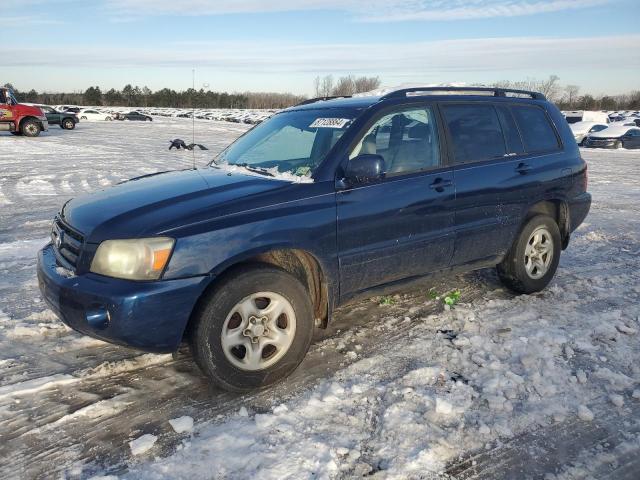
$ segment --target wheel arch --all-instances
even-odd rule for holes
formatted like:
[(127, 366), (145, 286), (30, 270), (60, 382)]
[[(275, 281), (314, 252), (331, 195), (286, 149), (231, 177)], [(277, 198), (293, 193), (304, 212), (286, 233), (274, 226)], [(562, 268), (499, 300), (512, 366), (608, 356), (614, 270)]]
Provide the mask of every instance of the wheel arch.
[(560, 199), (547, 199), (530, 205), (523, 220), (521, 228), (525, 225), (528, 220), (535, 216), (540, 214), (549, 216), (555, 220), (560, 231), (562, 243), (562, 250), (566, 249), (568, 245), (570, 234), (570, 216), (568, 203), (564, 200)]
[(195, 324), (198, 312), (202, 305), (215, 289), (224, 282), (229, 275), (240, 268), (245, 268), (254, 265), (270, 265), (280, 268), (289, 273), (299, 280), (309, 293), (312, 302), (316, 326), (326, 328), (330, 319), (331, 294), (327, 274), (321, 263), (316, 256), (305, 249), (286, 248), (274, 248), (258, 252), (254, 252), (228, 262), (213, 272), (212, 279), (196, 302), (186, 326), (183, 337), (191, 332)]
[(21, 126), (27, 121), (32, 120), (40, 124), (40, 125), (42, 129), (42, 121), (36, 117), (31, 115), (29, 115), (21, 118), (18, 127), (19, 129), (23, 127)]

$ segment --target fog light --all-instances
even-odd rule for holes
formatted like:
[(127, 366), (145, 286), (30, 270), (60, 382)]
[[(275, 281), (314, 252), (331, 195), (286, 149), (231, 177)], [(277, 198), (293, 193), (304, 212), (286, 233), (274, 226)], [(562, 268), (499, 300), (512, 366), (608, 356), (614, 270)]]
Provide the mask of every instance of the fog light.
[(86, 311), (86, 320), (89, 326), (96, 329), (103, 330), (109, 325), (110, 317), (108, 310), (103, 306), (97, 306)]

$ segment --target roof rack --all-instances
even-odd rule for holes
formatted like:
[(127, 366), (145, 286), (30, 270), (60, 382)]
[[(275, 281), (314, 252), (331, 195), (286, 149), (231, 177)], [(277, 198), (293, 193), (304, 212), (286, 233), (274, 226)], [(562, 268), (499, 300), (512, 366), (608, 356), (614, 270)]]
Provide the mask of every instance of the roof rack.
[(351, 98), (351, 95), (339, 95), (337, 96), (326, 96), (309, 99), (303, 101), (293, 106), (295, 106), (295, 107), (314, 103), (320, 101), (325, 101), (340, 98)]
[(504, 88), (480, 87), (412, 87), (393, 91), (381, 97), (380, 100), (386, 99), (399, 98), (406, 96), (410, 93), (427, 92), (458, 92), (462, 93), (467, 92), (490, 92), (496, 97), (506, 97), (508, 93), (521, 95), (525, 95), (537, 100), (546, 100), (546, 97), (541, 93), (523, 90)]

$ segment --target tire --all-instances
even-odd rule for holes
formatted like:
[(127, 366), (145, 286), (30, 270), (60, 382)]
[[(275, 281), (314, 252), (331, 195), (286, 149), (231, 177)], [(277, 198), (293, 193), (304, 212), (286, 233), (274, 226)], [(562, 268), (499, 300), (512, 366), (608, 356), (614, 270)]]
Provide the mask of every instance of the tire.
[(112, 121), (112, 118), (108, 116), (108, 117), (105, 118), (105, 121)]
[(71, 119), (67, 118), (62, 121), (61, 127), (66, 130), (73, 130), (75, 127), (75, 122)]
[[(558, 266), (562, 245), (559, 229), (554, 219), (545, 215), (538, 215), (527, 221), (505, 258), (497, 267), (497, 272), (500, 279), (505, 286), (517, 293), (528, 294), (541, 291), (547, 286), (555, 274)], [(537, 256), (532, 258), (529, 254), (533, 252)], [(535, 234), (539, 235), (536, 240)]]
[(81, 118), (80, 116), (80, 120), (85, 120), (86, 122), (87, 118), (86, 116), (82, 116)]
[[(281, 269), (265, 265), (255, 265), (236, 270), (222, 279), (223, 283), (202, 300), (197, 311), (194, 324), (189, 333), (190, 347), (195, 360), (204, 373), (220, 388), (237, 392), (243, 392), (264, 388), (290, 375), (304, 359), (312, 339), (314, 327), (313, 310), (307, 289), (295, 278)], [(269, 316), (269, 308), (277, 308), (276, 317)], [(283, 347), (272, 345), (280, 337)], [(277, 328), (278, 336), (274, 335)]]
[(20, 130), (23, 135), (29, 137), (38, 137), (41, 131), (41, 127), (40, 123), (36, 120), (29, 119), (21, 123)]

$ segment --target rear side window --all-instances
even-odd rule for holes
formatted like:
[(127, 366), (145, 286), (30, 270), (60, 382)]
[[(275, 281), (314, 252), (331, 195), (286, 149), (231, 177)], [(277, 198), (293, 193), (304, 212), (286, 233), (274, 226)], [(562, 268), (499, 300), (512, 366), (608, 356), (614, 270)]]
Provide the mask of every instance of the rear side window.
[(524, 144), (525, 150), (530, 153), (551, 151), (559, 149), (559, 145), (555, 131), (543, 109), (536, 106), (512, 106), (511, 108), (521, 133)]
[(449, 132), (455, 161), (456, 164), (482, 161), (502, 157), (506, 155), (505, 141), (496, 110), (492, 105), (484, 104), (449, 104), (442, 107)]
[(524, 146), (515, 122), (509, 110), (506, 106), (498, 105), (496, 109), (505, 135), (505, 139), (507, 143), (507, 149), (509, 153), (514, 153), (519, 154), (524, 153)]

